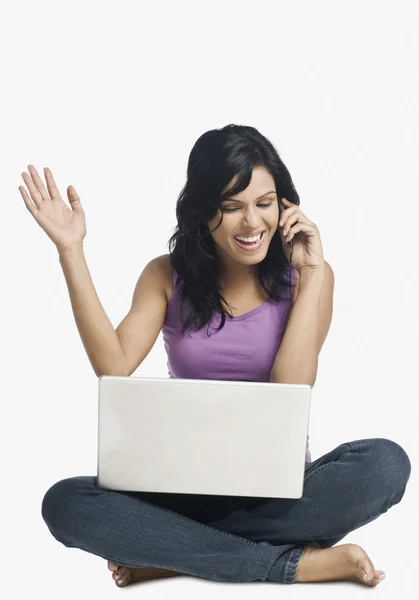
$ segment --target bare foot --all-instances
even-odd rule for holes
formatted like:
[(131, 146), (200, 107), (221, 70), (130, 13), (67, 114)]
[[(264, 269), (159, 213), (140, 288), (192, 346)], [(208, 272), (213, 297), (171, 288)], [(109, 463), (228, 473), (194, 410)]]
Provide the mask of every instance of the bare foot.
[(147, 567), (127, 567), (119, 566), (109, 561), (108, 562), (108, 569), (113, 571), (112, 577), (118, 587), (123, 587), (129, 584), (139, 582), (150, 580), (181, 575), (181, 573), (164, 569)]
[(345, 581), (355, 581), (372, 587), (377, 585), (382, 580), (378, 578), (382, 573), (385, 576), (384, 572), (375, 570), (372, 562), (366, 552), (359, 546), (355, 544), (342, 544), (342, 545), (326, 548), (320, 548), (313, 546), (308, 546), (300, 559), (297, 570), (296, 582)]

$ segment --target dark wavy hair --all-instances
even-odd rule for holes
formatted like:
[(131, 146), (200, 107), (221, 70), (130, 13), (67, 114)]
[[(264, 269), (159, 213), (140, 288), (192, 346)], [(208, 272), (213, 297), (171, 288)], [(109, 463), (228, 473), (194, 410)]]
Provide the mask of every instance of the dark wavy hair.
[[(219, 282), (219, 262), (214, 243), (206, 222), (214, 217), (221, 208), (222, 201), (246, 189), (250, 183), (253, 169), (258, 166), (264, 166), (274, 178), (278, 202), (282, 196), (299, 206), (300, 200), (289, 172), (274, 145), (256, 129), (250, 126), (230, 124), (222, 128), (210, 130), (199, 137), (190, 153), (187, 169), (187, 180), (177, 199), (176, 209), (177, 225), (168, 243), (171, 265), (181, 279), (181, 308), (182, 336), (188, 329), (199, 330), (209, 323), (217, 311), (222, 317), (217, 331), (224, 327), (226, 315), (233, 316), (223, 308), (222, 301), (230, 307), (221, 294)], [(284, 252), (280, 235), (276, 230), (265, 257), (258, 265), (258, 280), (271, 299), (281, 301), (290, 299), (291, 279), (290, 264)], [(223, 195), (222, 191), (234, 177), (238, 176), (236, 184)], [(289, 290), (285, 297), (281, 295), (281, 288)]]

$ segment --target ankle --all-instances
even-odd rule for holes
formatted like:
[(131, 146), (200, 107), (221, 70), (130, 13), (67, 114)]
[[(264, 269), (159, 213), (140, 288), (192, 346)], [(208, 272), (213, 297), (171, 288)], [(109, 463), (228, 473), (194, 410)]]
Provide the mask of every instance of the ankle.
[(308, 545), (303, 552), (298, 563), (297, 568), (295, 581), (297, 582), (310, 581), (313, 574), (313, 555), (317, 555), (325, 550), (321, 548), (317, 545)]

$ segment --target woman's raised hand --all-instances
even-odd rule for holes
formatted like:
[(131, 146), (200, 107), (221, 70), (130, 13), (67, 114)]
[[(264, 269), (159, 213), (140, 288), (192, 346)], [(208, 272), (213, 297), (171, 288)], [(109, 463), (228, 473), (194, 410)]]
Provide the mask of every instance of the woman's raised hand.
[(86, 234), (86, 225), (85, 214), (74, 186), (69, 186), (66, 190), (71, 209), (64, 202), (56, 185), (51, 171), (45, 166), (44, 171), (47, 188), (46, 190), (44, 185), (34, 166), (28, 165), (30, 176), (25, 172), (21, 174), (30, 194), (30, 199), (23, 185), (18, 187), (27, 208), (37, 222), (55, 244), (59, 253), (77, 244), (81, 244)]

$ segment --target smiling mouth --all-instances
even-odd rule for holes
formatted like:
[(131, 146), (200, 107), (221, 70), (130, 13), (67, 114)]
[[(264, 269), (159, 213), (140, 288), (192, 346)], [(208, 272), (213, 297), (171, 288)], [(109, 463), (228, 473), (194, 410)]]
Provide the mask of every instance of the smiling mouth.
[(239, 240), (235, 235), (234, 239), (238, 246), (243, 249), (248, 250), (259, 248), (262, 244), (264, 240), (265, 234), (265, 230), (258, 236), (253, 236), (253, 238), (244, 238), (244, 239), (240, 236)]

